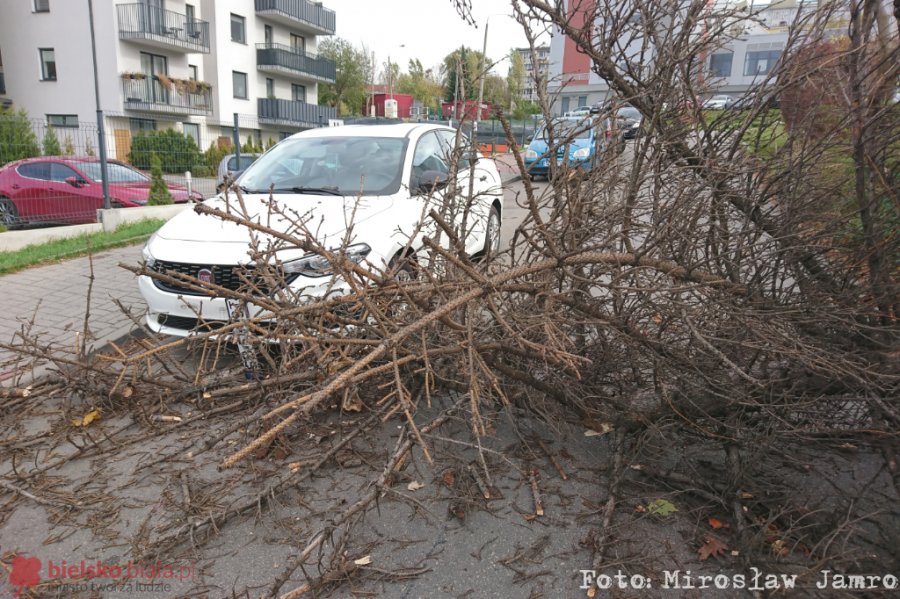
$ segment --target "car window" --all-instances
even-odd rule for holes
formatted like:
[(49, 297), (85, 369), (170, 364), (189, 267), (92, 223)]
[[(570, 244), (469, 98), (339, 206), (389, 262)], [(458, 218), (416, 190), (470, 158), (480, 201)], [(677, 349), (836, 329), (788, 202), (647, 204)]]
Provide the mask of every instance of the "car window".
[(227, 166), (227, 169), (231, 171), (244, 170), (250, 166), (256, 159), (256, 156), (241, 155), (239, 160), (236, 156), (229, 159)]
[(413, 157), (412, 174), (413, 181), (411, 187), (416, 187), (419, 180), (426, 171), (436, 171), (448, 175), (450, 171), (446, 144), (442, 144), (436, 132), (430, 132), (421, 137), (417, 143), (415, 152)]
[(66, 165), (59, 163), (50, 163), (50, 180), (57, 182), (65, 182), (66, 178), (73, 177), (79, 178), (77, 172)]
[[(114, 184), (119, 183), (134, 183), (150, 181), (143, 173), (122, 164), (111, 162), (107, 164), (107, 170), (110, 182)], [(85, 162), (76, 162), (76, 166), (90, 179), (96, 182), (102, 182), (102, 176), (99, 162)]]
[(399, 191), (407, 142), (405, 138), (357, 136), (324, 136), (320, 137), (299, 137), (284, 141), (258, 159), (246, 169), (240, 179), (241, 186), (259, 192), (267, 191), (272, 185), (276, 189), (291, 191), (295, 188), (325, 188), (337, 191), (344, 195), (389, 195)]
[(636, 108), (632, 107), (624, 107), (619, 110), (618, 115), (621, 117), (634, 120), (637, 120), (641, 118), (641, 114)]
[[(591, 124), (590, 120), (563, 119), (559, 121), (553, 122), (553, 132), (557, 141), (562, 141), (568, 139), (589, 139), (591, 136)], [(546, 141), (549, 134), (544, 124), (534, 138)]]
[(35, 162), (21, 165), (17, 169), (17, 171), (21, 176), (33, 179), (44, 180), (50, 180), (50, 163), (44, 162)]

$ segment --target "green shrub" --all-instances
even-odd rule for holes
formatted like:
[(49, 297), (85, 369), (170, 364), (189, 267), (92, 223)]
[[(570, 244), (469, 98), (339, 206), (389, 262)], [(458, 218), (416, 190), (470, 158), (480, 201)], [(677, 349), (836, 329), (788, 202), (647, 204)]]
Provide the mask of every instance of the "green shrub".
[(95, 151), (91, 142), (88, 140), (85, 147), (85, 152), (86, 156), (93, 157), (95, 156)]
[(137, 168), (146, 169), (150, 168), (152, 156), (156, 155), (160, 161), (162, 171), (166, 173), (183, 173), (202, 161), (200, 153), (192, 137), (171, 129), (160, 131), (141, 131), (132, 139), (131, 150), (128, 156), (129, 161)]
[(217, 143), (213, 142), (203, 155), (206, 166), (213, 175), (218, 172), (218, 167), (223, 158), (232, 152), (230, 147), (220, 147)]
[(155, 153), (150, 154), (151, 185), (147, 205), (167, 205), (173, 203), (173, 199), (163, 178), (162, 161)]
[(22, 110), (15, 111), (0, 108), (0, 165), (16, 160), (33, 157), (41, 155), (41, 150), (26, 111)]
[(52, 126), (48, 126), (45, 132), (42, 144), (43, 144), (43, 154), (46, 156), (58, 156), (62, 154), (62, 151), (58, 139)]
[(210, 177), (211, 173), (210, 169), (204, 164), (196, 164), (191, 170), (192, 176), (196, 178), (205, 177)]
[(67, 134), (64, 139), (63, 150), (65, 156), (71, 156), (75, 155), (75, 148), (71, 136)]

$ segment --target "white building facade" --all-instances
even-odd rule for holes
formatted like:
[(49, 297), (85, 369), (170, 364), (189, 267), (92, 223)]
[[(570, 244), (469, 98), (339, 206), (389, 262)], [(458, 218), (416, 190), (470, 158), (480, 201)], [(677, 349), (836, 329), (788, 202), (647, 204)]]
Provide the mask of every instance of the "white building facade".
[[(93, 0), (100, 108), (104, 111), (110, 157), (126, 157), (132, 135), (143, 129), (176, 129), (194, 137), (201, 146), (231, 135), (236, 113), (242, 142), (248, 137), (264, 144), (303, 129), (320, 126), (335, 116), (335, 109), (317, 105), (318, 83), (335, 81), (335, 62), (316, 56), (318, 37), (335, 33), (335, 13), (318, 3), (302, 0)], [(4, 0), (0, 6), (0, 50), (3, 82), (0, 98), (59, 130), (96, 120), (96, 114), (88, 0)]]

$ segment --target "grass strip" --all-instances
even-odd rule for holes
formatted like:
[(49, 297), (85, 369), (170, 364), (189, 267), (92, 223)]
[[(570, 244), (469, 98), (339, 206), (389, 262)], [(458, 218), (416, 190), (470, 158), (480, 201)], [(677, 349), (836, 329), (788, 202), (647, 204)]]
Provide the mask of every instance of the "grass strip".
[(126, 224), (111, 232), (101, 232), (85, 234), (76, 237), (54, 240), (44, 243), (27, 246), (19, 250), (7, 252), (0, 252), (0, 274), (7, 274), (33, 266), (54, 262), (86, 255), (90, 246), (91, 253), (129, 245), (144, 241), (164, 224), (165, 220), (153, 219)]

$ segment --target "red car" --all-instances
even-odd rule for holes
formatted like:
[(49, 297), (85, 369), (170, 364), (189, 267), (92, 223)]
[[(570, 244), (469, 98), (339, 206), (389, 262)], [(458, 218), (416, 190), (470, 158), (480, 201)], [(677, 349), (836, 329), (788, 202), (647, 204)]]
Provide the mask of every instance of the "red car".
[[(99, 158), (41, 157), (11, 162), (0, 168), (0, 224), (12, 228), (30, 222), (66, 223), (75, 224), (96, 222), (96, 210), (103, 207), (103, 194)], [(147, 204), (151, 182), (150, 177), (128, 165), (115, 161), (108, 161), (110, 199), (112, 207), (135, 207)], [(179, 185), (166, 183), (175, 203), (184, 203), (190, 199), (203, 200), (202, 194), (195, 192), (189, 197), (186, 189)]]

